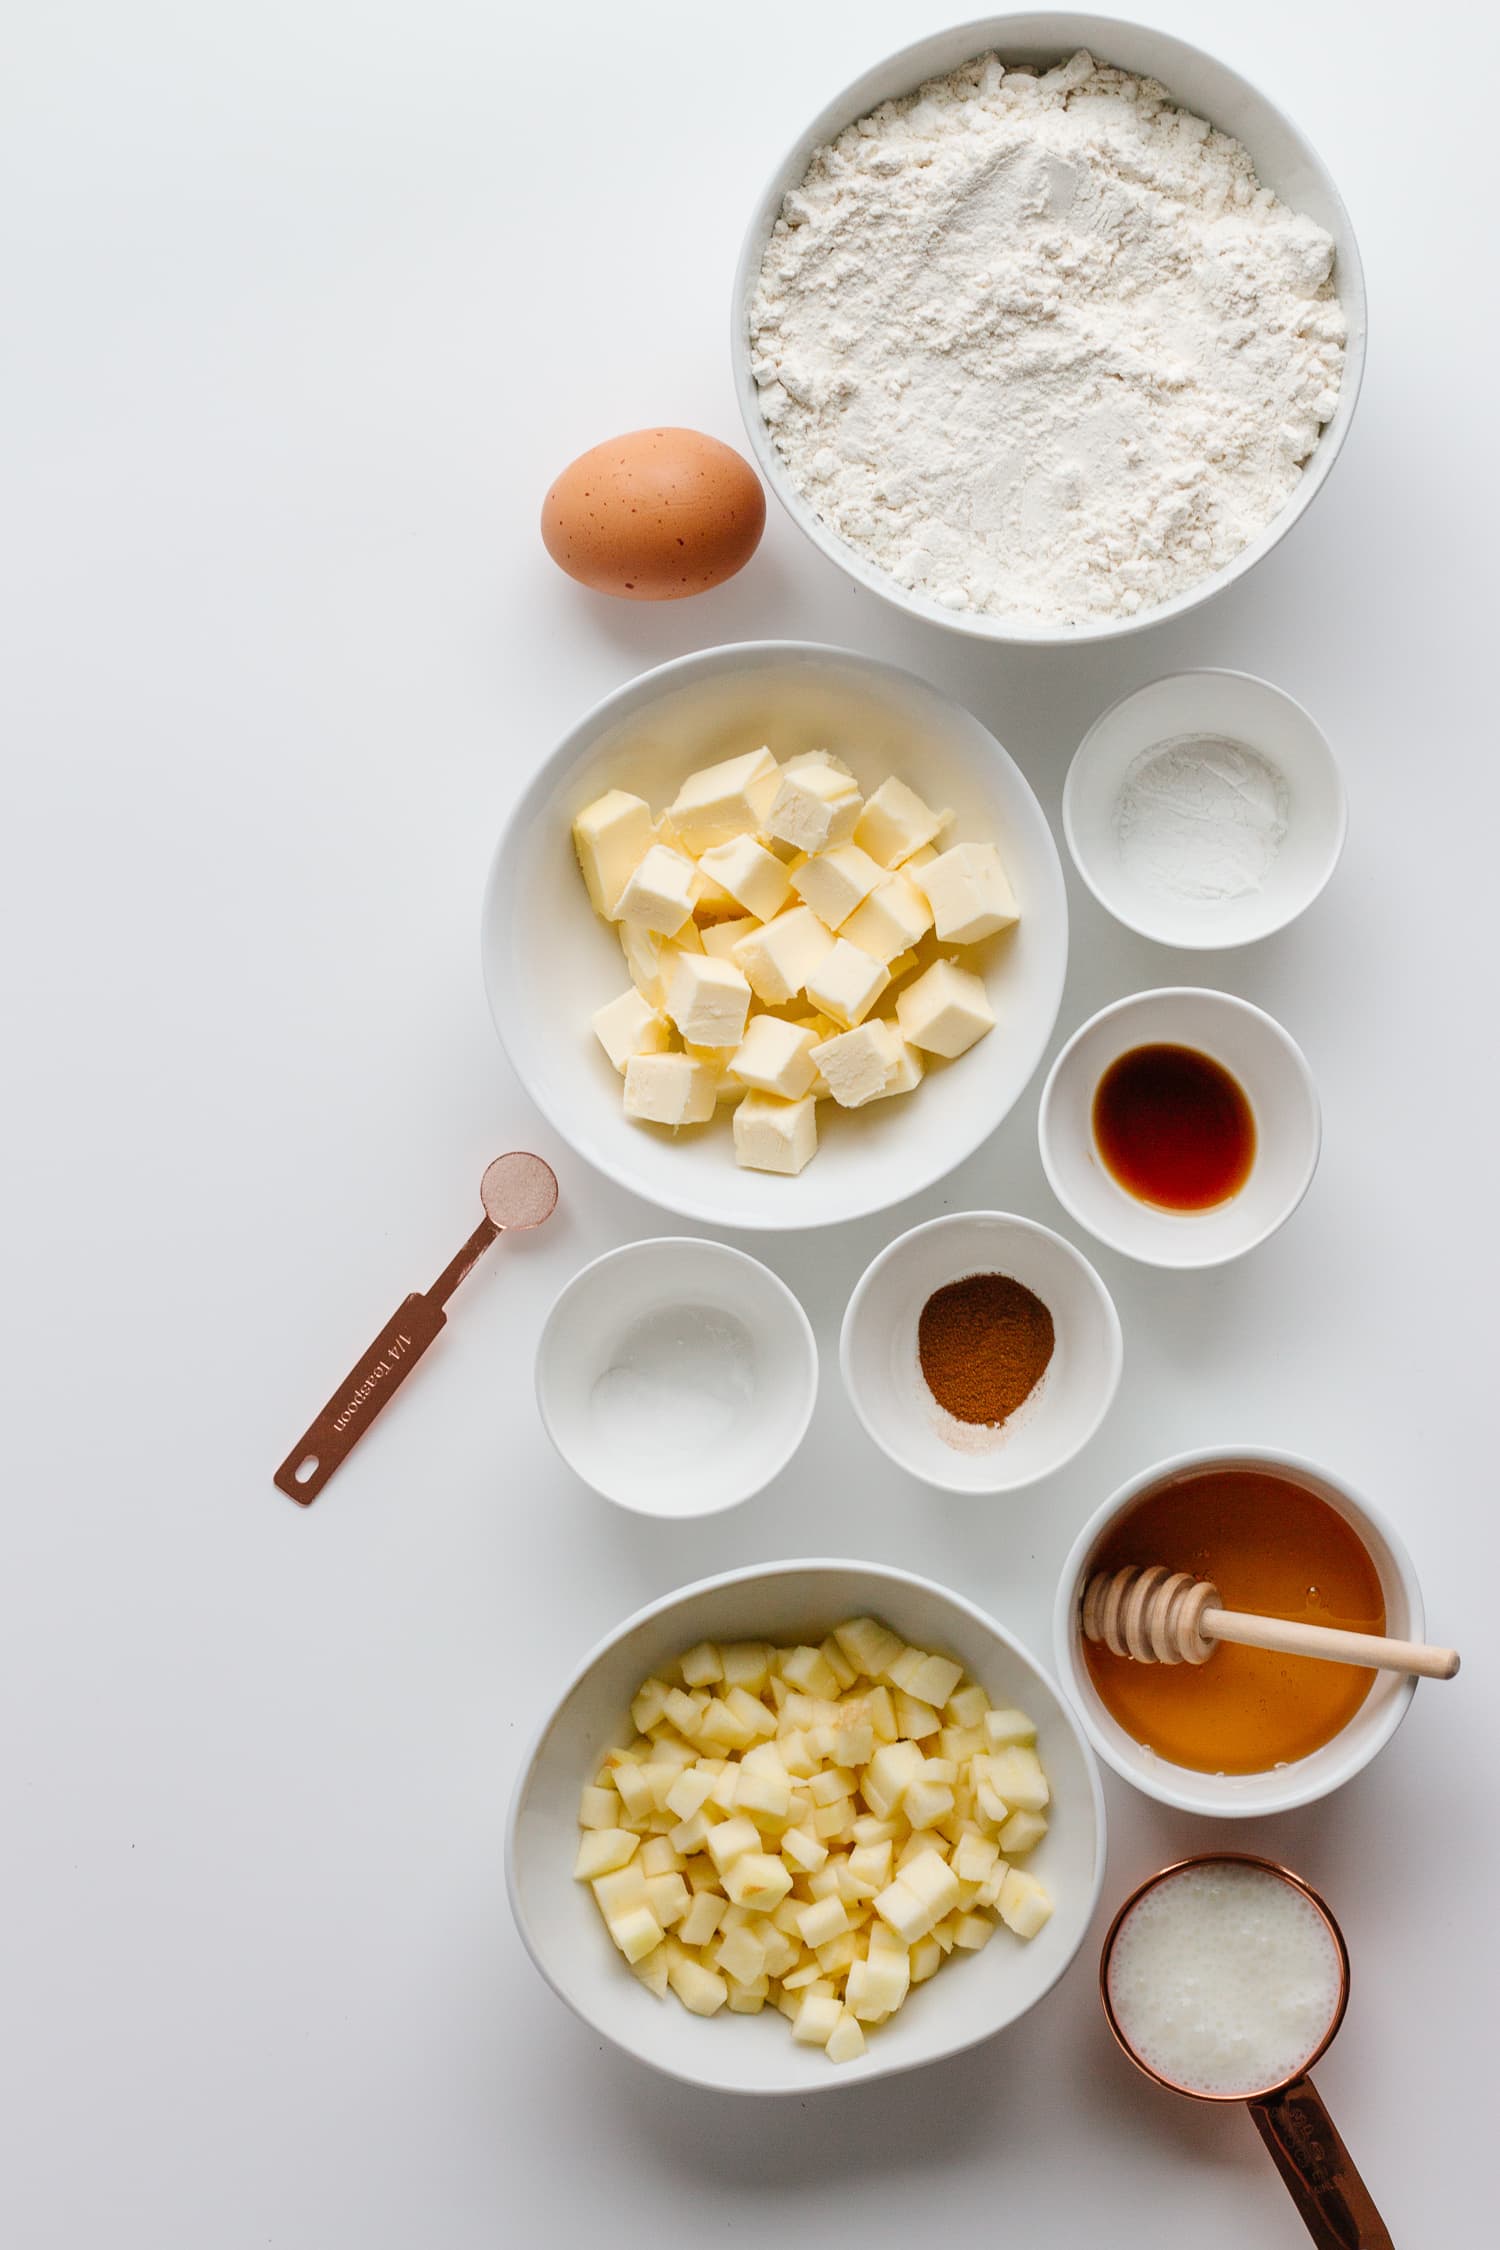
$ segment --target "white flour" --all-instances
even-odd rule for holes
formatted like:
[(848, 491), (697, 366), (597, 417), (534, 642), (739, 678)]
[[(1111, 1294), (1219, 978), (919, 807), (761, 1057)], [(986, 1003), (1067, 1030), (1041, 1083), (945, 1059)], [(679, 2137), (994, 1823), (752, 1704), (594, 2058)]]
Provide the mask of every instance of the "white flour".
[(1185, 737), (1142, 751), (1127, 771), (1114, 812), (1115, 840), (1121, 863), (1134, 881), (1159, 896), (1179, 901), (1223, 901), (1260, 892), (1287, 832), (1288, 791), (1282, 775), (1256, 751), (1223, 738)]
[(1175, 595), (1229, 561), (1281, 508), (1338, 400), (1346, 326), (1331, 280), (1333, 245), (1326, 232), (1263, 189), (1242, 146), (1172, 105), (1164, 88), (1077, 56), (1041, 77), (1006, 69), (990, 55), (871, 113), (818, 152), (771, 234), (751, 315), (752, 362), (764, 414), (794, 482), (820, 516), (868, 559), (945, 606), (1057, 625), (1132, 613)]

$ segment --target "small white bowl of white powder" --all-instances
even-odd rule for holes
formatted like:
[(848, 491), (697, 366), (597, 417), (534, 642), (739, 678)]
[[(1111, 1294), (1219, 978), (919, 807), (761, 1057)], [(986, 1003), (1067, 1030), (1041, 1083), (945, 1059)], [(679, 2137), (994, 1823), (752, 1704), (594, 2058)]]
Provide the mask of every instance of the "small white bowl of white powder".
[(1277, 543), (1324, 482), (1354, 414), (1365, 354), (1365, 296), (1358, 246), (1339, 192), (1313, 150), (1275, 104), (1210, 55), (1155, 29), (1088, 15), (1053, 13), (990, 18), (936, 34), (877, 65), (827, 106), (779, 166), (750, 225), (735, 283), (733, 357), (741, 410), (762, 474), (808, 538), (857, 582), (915, 615), (996, 642), (1065, 645), (1117, 635), (1181, 614), (1239, 577)]
[(1346, 832), (1346, 805), (1342, 782), (1327, 740), (1300, 703), (1267, 682), (1231, 671), (1203, 670), (1164, 677), (1124, 698), (1095, 721), (1073, 758), (1063, 793), (1063, 826), (1076, 867), (1095, 897), (1123, 925), (1150, 939), (1185, 950), (1213, 950), (1252, 943), (1288, 925), (1320, 895), (1338, 863)]

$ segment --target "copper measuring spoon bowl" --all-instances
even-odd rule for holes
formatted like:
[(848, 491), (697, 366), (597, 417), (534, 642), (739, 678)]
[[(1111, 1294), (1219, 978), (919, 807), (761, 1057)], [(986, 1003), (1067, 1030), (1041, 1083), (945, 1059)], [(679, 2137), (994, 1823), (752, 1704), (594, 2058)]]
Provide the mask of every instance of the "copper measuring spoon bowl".
[[(1207, 1852), (1187, 1857), (1159, 1870), (1129, 1895), (1112, 1920), (1102, 1947), (1099, 1972), (1101, 2001), (1108, 2026), (1120, 2050), (1144, 2076), (1177, 2095), (1220, 2105), (1245, 2102), (1318, 2250), (1394, 2250), (1390, 2234), (1308, 2073), (1327, 2050), (1343, 2021), (1351, 1988), (1349, 1954), (1342, 1931), (1325, 1901), (1303, 1878), (1273, 1861), (1249, 1853)], [(1290, 2078), (1253, 2091), (1207, 2092), (1174, 2080), (1141, 2057), (1117, 2019), (1110, 1991), (1110, 1968), (1115, 1942), (1127, 1919), (1148, 1893), (1188, 1868), (1228, 1864), (1252, 1867), (1271, 1874), (1296, 1890), (1318, 1913), (1336, 1949), (1340, 1981), (1337, 2001), (1324, 2033)]]

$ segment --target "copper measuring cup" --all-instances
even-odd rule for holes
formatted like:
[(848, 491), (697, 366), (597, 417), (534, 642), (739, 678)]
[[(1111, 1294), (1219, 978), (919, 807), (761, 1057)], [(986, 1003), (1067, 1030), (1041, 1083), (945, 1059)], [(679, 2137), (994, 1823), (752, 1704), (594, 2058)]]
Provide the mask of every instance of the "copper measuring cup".
[[(1159, 1870), (1126, 1899), (1111, 1923), (1100, 1956), (1100, 1993), (1109, 2029), (1124, 2054), (1144, 2075), (1171, 2091), (1192, 2099), (1222, 2104), (1245, 2102), (1314, 2242), (1323, 2250), (1395, 2250), (1389, 2233), (1308, 2073), (1331, 2043), (1343, 2020), (1350, 1989), (1350, 1962), (1342, 1931), (1323, 1899), (1300, 1877), (1274, 1862), (1246, 1853), (1210, 1852), (1192, 1856)], [(1189, 1867), (1236, 1863), (1264, 1870), (1292, 1886), (1317, 1911), (1334, 1943), (1341, 1973), (1338, 1998), (1325, 2032), (1289, 2080), (1250, 2092), (1208, 2093), (1175, 2081), (1144, 2060), (1131, 2044), (1115, 2014), (1110, 1991), (1110, 1965), (1116, 1938), (1133, 1910), (1151, 1890)]]

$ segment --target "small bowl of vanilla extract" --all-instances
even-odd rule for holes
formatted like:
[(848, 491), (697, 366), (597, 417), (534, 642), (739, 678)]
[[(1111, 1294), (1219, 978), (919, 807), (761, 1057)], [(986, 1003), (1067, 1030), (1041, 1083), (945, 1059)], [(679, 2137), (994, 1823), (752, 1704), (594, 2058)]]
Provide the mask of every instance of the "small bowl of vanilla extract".
[(1047, 1077), (1039, 1112), (1040, 1151), (1049, 1182), (1067, 1211), (1103, 1243), (1150, 1266), (1205, 1269), (1241, 1257), (1278, 1230), (1300, 1203), (1315, 1173), (1321, 1142), (1320, 1107), (1309, 1067), (1296, 1043), (1274, 1019), (1249, 1003), (1216, 989), (1177, 987), (1135, 994), (1097, 1013), (1067, 1042)]

